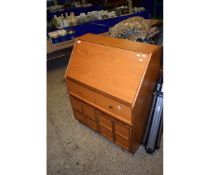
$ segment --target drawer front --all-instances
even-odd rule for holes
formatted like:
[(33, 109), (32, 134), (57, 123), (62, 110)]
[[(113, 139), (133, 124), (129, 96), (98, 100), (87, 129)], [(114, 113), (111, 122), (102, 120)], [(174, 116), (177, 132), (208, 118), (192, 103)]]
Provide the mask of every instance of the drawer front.
[(75, 98), (71, 97), (70, 100), (71, 100), (71, 104), (73, 109), (78, 111), (81, 112), (82, 112), (82, 103), (78, 100)]
[(76, 83), (69, 80), (67, 80), (67, 85), (68, 89), (71, 93), (75, 94), (84, 99), (93, 103), (95, 103), (95, 101), (94, 92), (91, 90)]
[(126, 149), (129, 150), (129, 140), (124, 138), (124, 137), (119, 136), (121, 135), (115, 134), (115, 143), (116, 143)]
[(113, 141), (113, 135), (112, 130), (109, 129), (101, 125), (99, 125), (99, 128), (100, 134), (112, 141)]
[(114, 125), (115, 129), (115, 133), (118, 135), (122, 136), (128, 139), (129, 139), (129, 135), (130, 131), (129, 133), (130, 129), (129, 128), (121, 124), (115, 123)]
[(118, 116), (123, 118), (124, 119), (129, 122), (131, 122), (131, 109), (127, 106), (111, 99), (100, 94), (96, 93), (95, 95), (95, 99), (96, 105), (97, 105), (114, 114)]
[(111, 118), (110, 120), (107, 116), (106, 118), (107, 115), (98, 111), (97, 112), (97, 113), (99, 124), (111, 130), (112, 130), (112, 123)]
[(74, 109), (74, 114), (76, 119), (77, 119), (81, 122), (85, 124), (86, 122), (86, 117), (82, 114), (78, 112), (75, 110)]
[(86, 125), (93, 129), (97, 131), (98, 130), (97, 127), (97, 123), (94, 121), (90, 119), (86, 118)]
[(94, 108), (84, 103), (83, 104), (83, 109), (84, 115), (93, 120), (96, 121), (95, 110)]

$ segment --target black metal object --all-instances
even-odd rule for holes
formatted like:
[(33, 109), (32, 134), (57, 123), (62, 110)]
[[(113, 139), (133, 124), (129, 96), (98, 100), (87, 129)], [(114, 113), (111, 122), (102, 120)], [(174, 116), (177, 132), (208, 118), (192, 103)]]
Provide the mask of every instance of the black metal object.
[(162, 117), (163, 109), (163, 94), (162, 79), (160, 79), (160, 80), (158, 83), (155, 91), (150, 113), (149, 118), (147, 123), (147, 127), (145, 131), (144, 139), (143, 140), (143, 144), (145, 147), (146, 152), (151, 154), (157, 149), (160, 147), (160, 143), (163, 130), (163, 115)]
[(151, 13), (152, 17), (153, 18), (157, 18), (162, 19), (163, 17), (163, 0), (141, 0), (139, 3), (139, 5), (144, 7)]

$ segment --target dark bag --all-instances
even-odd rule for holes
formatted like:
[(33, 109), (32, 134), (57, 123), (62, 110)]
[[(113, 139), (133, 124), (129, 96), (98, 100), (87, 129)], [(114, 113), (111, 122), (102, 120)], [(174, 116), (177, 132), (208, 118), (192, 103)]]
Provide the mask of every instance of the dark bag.
[(145, 131), (143, 142), (143, 144), (145, 147), (146, 152), (151, 154), (157, 149), (160, 147), (160, 143), (163, 130), (163, 115), (162, 117), (163, 109), (163, 93), (162, 80), (161, 78), (157, 85), (156, 89), (153, 96), (153, 101), (151, 107), (150, 113), (147, 124), (147, 127)]

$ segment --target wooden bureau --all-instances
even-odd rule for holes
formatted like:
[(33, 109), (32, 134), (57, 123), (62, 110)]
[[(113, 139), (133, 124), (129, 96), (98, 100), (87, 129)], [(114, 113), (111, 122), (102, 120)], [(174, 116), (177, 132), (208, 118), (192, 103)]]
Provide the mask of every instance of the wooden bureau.
[(158, 80), (160, 72), (160, 61), (162, 53), (162, 47), (159, 46), (134, 42), (122, 39), (117, 39), (101, 35), (87, 34), (76, 39), (76, 40), (66, 72), (65, 77), (68, 91), (75, 118), (87, 126), (98, 132), (105, 137), (110, 140), (131, 152), (134, 154), (138, 147), (141, 143), (152, 99), (152, 94), (154, 90), (156, 81)]

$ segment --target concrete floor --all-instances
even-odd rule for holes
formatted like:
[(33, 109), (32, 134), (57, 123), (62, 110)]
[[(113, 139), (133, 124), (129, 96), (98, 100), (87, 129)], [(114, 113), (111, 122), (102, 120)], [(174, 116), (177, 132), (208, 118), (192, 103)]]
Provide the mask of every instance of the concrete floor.
[(87, 127), (79, 123), (74, 117), (67, 93), (64, 77), (67, 61), (57, 60), (64, 63), (62, 64), (55, 64), (47, 71), (47, 174), (50, 175), (163, 175), (163, 157), (162, 142), (160, 149), (156, 151), (153, 155), (147, 154), (141, 145), (134, 156)]

